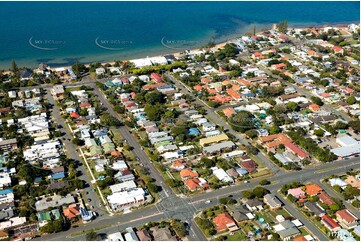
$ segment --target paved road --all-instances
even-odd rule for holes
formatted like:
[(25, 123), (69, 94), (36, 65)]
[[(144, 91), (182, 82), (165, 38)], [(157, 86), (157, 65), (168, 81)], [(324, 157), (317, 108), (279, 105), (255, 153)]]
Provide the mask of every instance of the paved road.
[(91, 202), (83, 201), (89, 204), (89, 206), (94, 206), (94, 209), (90, 210), (95, 211), (101, 216), (106, 214), (99, 206), (99, 202), (98, 197), (91, 184), (91, 178), (82, 162), (77, 150), (73, 143), (71, 141), (73, 137), (69, 130), (68, 131), (67, 125), (64, 120), (61, 116), (59, 108), (55, 104), (54, 99), (47, 88), (46, 98), (51, 105), (53, 105), (52, 112), (52, 118), (57, 124), (62, 126), (62, 128), (58, 129), (60, 131), (65, 135), (60, 139), (67, 151), (69, 158), (79, 161), (78, 172), (82, 172), (78, 179), (84, 180), (89, 186), (83, 189), (86, 195), (87, 199), (91, 199)]
[[(258, 185), (258, 181), (262, 179), (262, 177), (247, 184), (240, 184), (231, 186), (221, 189), (192, 196), (188, 198), (177, 198), (175, 203), (171, 197), (169, 200), (164, 199), (164, 203), (139, 209), (122, 216), (102, 217), (91, 223), (79, 226), (78, 228), (73, 228), (69, 231), (58, 233), (59, 234), (46, 235), (35, 240), (82, 240), (82, 235), (72, 238), (66, 237), (71, 234), (105, 226), (114, 226), (118, 228), (106, 228), (99, 230), (99, 232), (114, 231), (118, 231), (127, 227), (133, 226), (135, 221), (139, 226), (150, 221), (159, 221), (171, 217), (182, 219), (183, 221), (187, 220), (194, 224), (194, 221), (188, 220), (188, 216), (207, 208), (218, 204), (218, 198), (224, 197), (230, 195), (237, 199), (241, 199), (241, 190), (251, 190)], [(273, 193), (277, 195), (277, 190), (283, 185), (298, 180), (301, 182), (317, 182), (321, 177), (325, 177), (334, 174), (340, 174), (346, 172), (349, 168), (357, 169), (359, 166), (359, 158), (355, 158), (347, 161), (347, 163), (340, 161), (327, 164), (313, 168), (309, 168), (299, 171), (294, 171), (283, 174), (277, 177), (273, 177), (269, 178), (272, 184), (265, 187)], [(314, 225), (309, 223), (304, 216), (298, 216), (298, 213), (293, 211), (289, 204), (285, 203), (288, 211), (303, 222), (310, 231), (320, 239), (327, 241)], [(192, 226), (195, 232), (191, 232), (199, 239), (190, 239), (193, 240), (205, 240), (205, 238), (196, 226)], [(208, 200), (212, 202), (208, 204), (204, 202)]]

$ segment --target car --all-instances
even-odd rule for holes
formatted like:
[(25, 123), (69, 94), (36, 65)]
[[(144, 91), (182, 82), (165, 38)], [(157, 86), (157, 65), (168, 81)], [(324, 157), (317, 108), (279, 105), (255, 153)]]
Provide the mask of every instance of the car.
[(140, 159), (137, 155), (136, 159), (139, 161), (140, 161)]
[(231, 198), (234, 196), (232, 195), (227, 196)]
[(86, 200), (89, 202), (91, 202), (91, 199), (89, 198)]
[(92, 205), (89, 207), (92, 209), (94, 209), (94, 206)]
[(211, 200), (208, 200), (204, 202), (207, 204), (211, 203)]
[(102, 203), (99, 203), (100, 208), (102, 205)]
[(88, 190), (87, 192), (86, 190), (86, 194), (89, 194)]
[(244, 183), (249, 183), (249, 181), (247, 180), (245, 180)]

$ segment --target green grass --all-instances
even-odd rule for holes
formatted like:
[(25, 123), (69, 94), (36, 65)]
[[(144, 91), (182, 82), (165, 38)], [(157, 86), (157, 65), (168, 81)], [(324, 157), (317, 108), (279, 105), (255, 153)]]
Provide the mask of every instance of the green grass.
[(236, 231), (238, 232), (234, 232), (233, 235), (227, 235), (227, 239), (225, 240), (230, 241), (243, 241), (247, 239), (247, 235), (246, 235), (241, 231)]
[(301, 235), (299, 236), (304, 236), (309, 235), (309, 232), (304, 228), (300, 228), (299, 230), (301, 231)]
[(267, 224), (268, 223), (274, 222), (274, 220), (272, 218), (269, 214), (269, 213), (264, 212), (260, 212), (256, 214), (259, 216), (257, 217), (263, 218)]

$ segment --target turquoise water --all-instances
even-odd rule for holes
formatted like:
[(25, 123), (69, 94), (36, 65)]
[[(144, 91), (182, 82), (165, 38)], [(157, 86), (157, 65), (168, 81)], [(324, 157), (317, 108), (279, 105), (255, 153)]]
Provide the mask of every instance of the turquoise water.
[(16, 60), (19, 65), (25, 65), (31, 67), (37, 66), (41, 62), (45, 62), (52, 66), (69, 65), (77, 61), (85, 63), (96, 61), (109, 61), (121, 59), (128, 59), (169, 53), (202, 46), (211, 39), (220, 42), (248, 31), (253, 32), (253, 24), (256, 24), (257, 30), (264, 28), (283, 20), (288, 20), (289, 25), (300, 26), (309, 26), (344, 23), (359, 22), (360, 6), (359, 2), (0, 2), (0, 68), (8, 68), (12, 59)]

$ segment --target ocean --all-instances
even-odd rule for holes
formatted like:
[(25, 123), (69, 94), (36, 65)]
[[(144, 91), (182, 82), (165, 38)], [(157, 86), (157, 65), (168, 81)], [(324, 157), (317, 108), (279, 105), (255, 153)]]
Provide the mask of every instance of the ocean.
[(252, 32), (255, 25), (257, 31), (271, 27), (272, 23), (288, 20), (289, 26), (302, 26), (307, 27), (334, 24), (360, 23), (360, 5), (359, 1), (347, 2), (343, 1), (301, 2), (263, 2), (158, 2), (0, 2), (0, 68), (8, 69), (13, 58), (20, 66), (35, 67), (43, 61), (52, 67), (70, 65), (78, 61), (82, 63), (97, 62), (139, 58), (182, 51), (203, 46), (211, 40), (217, 43), (241, 35), (246, 32)]

